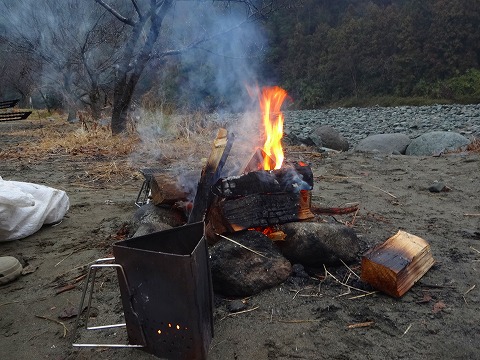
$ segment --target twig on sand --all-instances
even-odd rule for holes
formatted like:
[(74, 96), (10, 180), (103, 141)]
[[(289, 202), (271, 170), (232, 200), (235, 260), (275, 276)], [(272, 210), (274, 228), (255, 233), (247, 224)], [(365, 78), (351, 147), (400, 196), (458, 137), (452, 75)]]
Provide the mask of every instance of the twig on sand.
[(35, 317), (46, 320), (56, 323), (62, 326), (63, 328), (63, 337), (65, 338), (67, 334), (68, 330), (64, 323), (55, 319), (54, 319), (47, 317), (39, 315), (35, 315)]
[(356, 323), (355, 323), (347, 325), (347, 329), (351, 329), (367, 327), (372, 326), (374, 323), (374, 321), (366, 321), (368, 322)]
[(340, 259), (340, 260), (342, 263), (350, 272), (351, 273), (358, 279), (360, 279), (360, 276), (355, 273), (344, 261)]
[(401, 336), (403, 337), (403, 336), (407, 334), (408, 330), (409, 331), (413, 324), (410, 324), (406, 329)]
[(469, 288), (462, 296), (464, 300), (465, 304), (467, 304), (467, 301), (465, 296), (470, 292), (477, 286), (475, 284)]
[(328, 178), (335, 179), (340, 179), (349, 180), (354, 183), (361, 185), (369, 186), (386, 194), (390, 196), (395, 199), (397, 199), (397, 197), (389, 192), (374, 185), (358, 181), (353, 180), (351, 179), (358, 178), (360, 177), (339, 176), (329, 177), (324, 176), (320, 176), (319, 178), (328, 179)]
[(232, 239), (220, 234), (216, 233), (216, 235), (221, 237), (237, 245), (258, 255), (268, 259), (265, 255), (250, 248)]
[(295, 292), (295, 294), (292, 299), (293, 301), (301, 291), (308, 290), (314, 288), (313, 286), (309, 286), (298, 290), (290, 289), (290, 291)]
[(471, 249), (480, 254), (480, 251), (472, 246), (470, 246)]
[(220, 319), (221, 320), (223, 320), (227, 318), (228, 317), (239, 315), (239, 314), (251, 312), (259, 308), (259, 306), (256, 306), (256, 307), (249, 309), (232, 313), (227, 314), (227, 315)]
[(354, 290), (367, 294), (371, 293), (370, 292), (365, 290), (354, 287), (347, 284), (339, 280), (332, 274), (327, 270), (325, 265), (324, 264), (325, 275), (326, 273), (325, 278), (327, 278), (327, 275), (330, 275), (335, 281), (343, 286), (347, 287), (350, 290)]
[(464, 216), (476, 217), (480, 217), (480, 213), (465, 213)]
[(347, 299), (352, 300), (360, 298), (365, 297), (376, 294), (377, 293), (379, 292), (377, 291), (373, 291), (363, 294), (355, 296), (349, 298)]
[(303, 319), (305, 320), (299, 319), (296, 319), (292, 320), (277, 320), (278, 322), (285, 323), (304, 323), (315, 322), (319, 322), (322, 320), (318, 319)]
[(57, 263), (56, 263), (54, 267), (56, 267), (69, 257), (73, 254), (74, 254), (75, 251), (71, 251), (73, 252), (69, 252), (71, 253), (69, 254), (64, 258)]
[(397, 200), (398, 198), (394, 195), (389, 192), (374, 185), (366, 183), (355, 181), (351, 181), (353, 182), (362, 185), (369, 186), (384, 193)]
[(18, 303), (21, 301), (12, 301), (10, 302), (0, 303), (0, 307), (7, 305), (14, 304), (14, 303)]

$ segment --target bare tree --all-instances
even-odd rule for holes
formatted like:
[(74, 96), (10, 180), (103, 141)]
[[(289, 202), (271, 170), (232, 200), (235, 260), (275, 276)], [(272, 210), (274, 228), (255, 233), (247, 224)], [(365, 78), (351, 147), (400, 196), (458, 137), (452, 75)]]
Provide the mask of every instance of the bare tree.
[[(118, 70), (114, 90), (114, 97), (112, 115), (112, 133), (117, 134), (126, 131), (127, 117), (135, 89), (144, 70), (152, 59), (160, 60), (167, 57), (181, 54), (222, 36), (228, 36), (230, 32), (241, 27), (245, 24), (261, 19), (268, 14), (290, 2), (273, 0), (267, 1), (239, 0), (225, 1), (209, 1), (213, 5), (222, 6), (224, 10), (235, 7), (237, 11), (241, 7), (243, 11), (243, 19), (231, 24), (228, 29), (222, 29), (208, 33), (201, 31), (195, 34), (177, 48), (171, 49), (168, 41), (159, 41), (159, 35), (162, 40), (161, 31), (166, 18), (181, 1), (177, 0), (126, 0), (126, 3), (122, 3), (123, 8), (114, 5), (106, 0), (94, 0), (114, 16), (117, 20), (131, 28), (128, 39), (124, 46), (118, 66)], [(197, 3), (208, 3), (203, 1), (186, 1), (192, 5), (185, 8), (195, 11)]]
[(42, 95), (46, 93), (61, 93), (63, 105), (68, 109), (69, 120), (75, 117), (76, 111), (82, 104), (90, 107), (94, 117), (99, 117), (100, 110), (103, 105), (102, 93), (108, 90), (113, 84), (117, 50), (124, 41), (123, 34), (123, 24), (113, 21), (106, 11), (98, 11), (82, 1), (70, 0), (59, 2), (55, 0), (44, 0), (40, 2), (33, 0), (25, 0), (20, 2), (0, 1), (0, 20), (4, 26), (4, 35), (18, 58), (28, 58), (36, 63), (36, 67), (31, 69), (35, 74), (38, 89), (42, 89)]

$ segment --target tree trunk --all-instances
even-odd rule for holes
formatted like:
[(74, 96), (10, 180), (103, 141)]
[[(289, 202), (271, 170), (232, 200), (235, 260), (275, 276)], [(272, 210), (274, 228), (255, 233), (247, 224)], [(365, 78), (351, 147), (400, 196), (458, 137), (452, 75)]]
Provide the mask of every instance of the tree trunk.
[[(173, 0), (165, 0), (159, 9), (157, 9), (154, 0), (152, 3), (149, 16), (141, 18), (135, 25), (131, 37), (126, 46), (124, 55), (119, 68), (119, 73), (115, 84), (111, 126), (113, 135), (119, 134), (125, 132), (127, 128), (127, 117), (132, 100), (134, 91), (140, 77), (146, 66), (150, 60), (154, 45), (157, 40), (163, 20), (173, 4)], [(139, 40), (144, 41), (138, 54), (135, 56), (133, 50)], [(150, 28), (146, 36), (142, 35), (148, 22), (149, 18), (151, 22)]]

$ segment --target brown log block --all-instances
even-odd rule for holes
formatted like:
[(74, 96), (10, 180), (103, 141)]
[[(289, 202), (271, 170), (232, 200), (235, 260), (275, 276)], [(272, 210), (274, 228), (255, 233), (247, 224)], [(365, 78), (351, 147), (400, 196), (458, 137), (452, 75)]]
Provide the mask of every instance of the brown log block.
[(233, 199), (217, 199), (212, 205), (208, 213), (207, 218), (210, 229), (217, 233), (233, 232), (251, 228), (271, 226), (288, 222), (310, 219), (314, 217), (310, 210), (311, 200), (311, 192), (304, 190), (299, 193), (283, 193), (261, 194), (254, 194), (239, 198)]
[(177, 178), (169, 174), (164, 174), (156, 173), (158, 174), (153, 174), (150, 182), (151, 194), (151, 198), (154, 205), (167, 204), (173, 204), (179, 201), (186, 201), (190, 194), (188, 189), (182, 187), (182, 185), (178, 182)]
[(419, 237), (400, 230), (393, 236), (388, 239), (383, 243), (371, 249), (362, 257), (361, 272), (361, 279), (375, 288), (394, 297), (401, 297), (431, 268), (435, 261), (434, 261), (429, 244), (423, 239)]

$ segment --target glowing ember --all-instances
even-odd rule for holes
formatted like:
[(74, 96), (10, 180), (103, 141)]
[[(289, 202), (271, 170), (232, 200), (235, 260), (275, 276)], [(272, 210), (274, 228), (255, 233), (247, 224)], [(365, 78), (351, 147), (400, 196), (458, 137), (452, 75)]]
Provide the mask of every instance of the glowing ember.
[(273, 169), (280, 169), (284, 159), (283, 149), (281, 143), (281, 139), (283, 136), (283, 125), (284, 121), (282, 112), (280, 111), (283, 102), (287, 96), (287, 92), (281, 88), (276, 86), (274, 87), (264, 87), (260, 96), (260, 106), (262, 113), (266, 139), (264, 145), (263, 150), (267, 156), (264, 159), (264, 170), (272, 170), (271, 159), (274, 163)]

